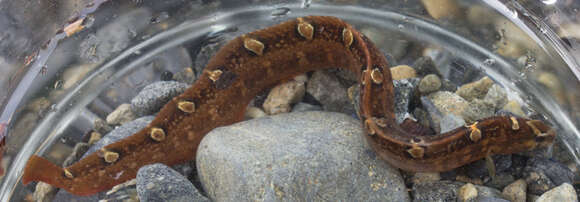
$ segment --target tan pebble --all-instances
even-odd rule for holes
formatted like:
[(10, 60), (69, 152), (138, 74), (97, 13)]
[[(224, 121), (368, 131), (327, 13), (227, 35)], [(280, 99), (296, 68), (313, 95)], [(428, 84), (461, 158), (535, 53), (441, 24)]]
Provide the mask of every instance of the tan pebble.
[(88, 144), (92, 144), (91, 145), (98, 141), (102, 138), (102, 134), (98, 133), (100, 132), (93, 131), (92, 133), (91, 131), (90, 137), (88, 143)]
[(457, 197), (458, 201), (464, 202), (469, 201), (476, 198), (478, 196), (478, 192), (475, 186), (476, 185), (470, 184), (472, 183), (468, 183), (459, 188)]
[(465, 84), (460, 87), (456, 90), (456, 94), (460, 96), (469, 101), (470, 101), (477, 98), (479, 99), (483, 99), (492, 85), (495, 83), (490, 78), (486, 76), (481, 79), (477, 81)]
[(524, 179), (519, 179), (505, 187), (502, 192), (502, 196), (510, 201), (515, 202), (526, 202), (526, 193), (527, 185)]
[(513, 113), (515, 115), (522, 117), (526, 117), (525, 113), (523, 111), (519, 102), (512, 100), (510, 100), (504, 105), (502, 109), (509, 112)]
[(397, 66), (390, 68), (393, 80), (399, 80), (404, 79), (413, 78), (417, 76), (415, 69), (407, 65), (401, 65)]
[(439, 19), (449, 17), (449, 18), (456, 17), (460, 16), (462, 11), (458, 5), (456, 0), (421, 0), (425, 8), (429, 14), (429, 15), (435, 19)]

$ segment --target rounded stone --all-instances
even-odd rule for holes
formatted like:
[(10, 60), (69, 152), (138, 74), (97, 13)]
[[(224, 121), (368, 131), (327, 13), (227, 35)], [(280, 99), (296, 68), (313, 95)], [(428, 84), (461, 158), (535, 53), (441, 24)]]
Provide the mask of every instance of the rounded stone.
[(269, 116), (215, 129), (202, 140), (197, 155), (197, 168), (203, 186), (211, 199), (217, 201), (320, 201), (406, 201), (410, 200), (402, 179), (397, 170), (380, 159), (366, 143), (360, 122), (343, 114), (326, 112), (303, 112)]
[(433, 92), (434, 92), (440, 89), (442, 84), (440, 79), (437, 75), (433, 74), (428, 74), (430, 75), (426, 75), (419, 83), (418, 90), (423, 94), (427, 94)]

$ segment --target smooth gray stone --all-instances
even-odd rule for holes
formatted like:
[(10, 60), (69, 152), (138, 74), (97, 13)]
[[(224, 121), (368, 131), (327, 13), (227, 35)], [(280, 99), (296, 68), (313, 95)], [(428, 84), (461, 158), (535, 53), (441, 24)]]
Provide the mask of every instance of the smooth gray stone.
[(199, 147), (196, 160), (198, 172), (204, 189), (210, 198), (215, 201), (406, 201), (410, 200), (402, 178), (398, 170), (381, 160), (367, 144), (363, 137), (364, 133), (360, 122), (346, 115), (338, 113), (314, 111), (310, 112), (289, 113), (255, 119), (215, 129), (205, 137)]
[(159, 81), (146, 86), (140, 93), (131, 100), (131, 110), (138, 116), (150, 115), (155, 113), (159, 111), (162, 107), (174, 97), (184, 92), (189, 86), (188, 84), (174, 81)]
[(157, 163), (141, 167), (137, 174), (137, 192), (141, 202), (153, 202), (176, 201), (209, 201), (207, 198), (200, 194), (193, 184), (185, 177), (181, 175), (176, 171), (165, 165)]

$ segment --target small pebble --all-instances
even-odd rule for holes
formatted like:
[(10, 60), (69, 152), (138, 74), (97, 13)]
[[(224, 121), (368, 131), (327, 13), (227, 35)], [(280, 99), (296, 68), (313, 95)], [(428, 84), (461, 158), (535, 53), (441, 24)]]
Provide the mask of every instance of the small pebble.
[(182, 83), (193, 84), (196, 79), (195, 73), (193, 69), (190, 67), (186, 67), (181, 71), (174, 74), (172, 79), (178, 82)]
[(92, 145), (93, 144), (102, 138), (102, 134), (98, 132), (94, 131), (92, 132), (91, 132), (88, 142), (89, 145)]
[(267, 116), (267, 114), (261, 109), (257, 107), (249, 106), (246, 110), (245, 114), (245, 118), (248, 119), (260, 118), (261, 117)]
[(137, 116), (132, 112), (130, 104), (125, 103), (120, 105), (112, 112), (106, 117), (106, 120), (107, 124), (114, 125), (119, 125), (134, 120)]
[(396, 118), (398, 123), (402, 123), (406, 116), (409, 110), (412, 99), (416, 88), (419, 83), (419, 78), (412, 78), (408, 79), (394, 80), (393, 82), (395, 94), (395, 112)]
[(431, 17), (432, 17), (437, 20), (444, 18), (453, 18), (461, 16), (462, 12), (463, 12), (456, 1), (452, 0), (421, 0), (425, 8)]
[(476, 121), (493, 116), (494, 116), (495, 113), (493, 105), (480, 99), (472, 99), (474, 100), (470, 101), (468, 105), (461, 114), (467, 123), (473, 123)]
[(432, 182), (441, 180), (441, 177), (439, 173), (437, 172), (418, 172), (413, 175), (412, 180), (413, 184), (424, 183), (428, 182)]
[(393, 80), (397, 80), (413, 78), (417, 77), (417, 74), (415, 70), (411, 67), (407, 65), (400, 65), (398, 66), (397, 66), (390, 68)]
[(513, 202), (526, 202), (526, 194), (527, 184), (524, 179), (519, 179), (504, 188), (502, 194), (505, 198)]
[(292, 80), (285, 83), (280, 84), (274, 87), (270, 92), (268, 96), (263, 104), (264, 111), (268, 114), (273, 115), (273, 114), (286, 113), (291, 111), (291, 104), (297, 103), (299, 101), (304, 97), (306, 91), (306, 87), (304, 82), (294, 81), (296, 80)]
[(488, 91), (483, 100), (488, 103), (491, 103), (495, 110), (496, 109), (501, 109), (507, 102), (507, 96), (506, 92), (502, 87), (497, 84), (493, 84)]
[(457, 88), (456, 94), (460, 96), (469, 101), (470, 101), (476, 98), (482, 99), (487, 93), (489, 89), (494, 83), (495, 82), (488, 77), (486, 76), (481, 79), (477, 81), (470, 83), (462, 85), (458, 90)]
[(441, 130), (440, 125), (441, 119), (442, 119), (444, 115), (430, 99), (424, 96), (420, 98), (423, 109), (427, 112), (427, 119), (429, 123), (429, 124), (436, 133), (440, 133)]
[(531, 157), (527, 162), (524, 171), (528, 185), (528, 190), (534, 194), (539, 194), (561, 184), (566, 183), (572, 184), (574, 179), (575, 174), (566, 166), (558, 162), (551, 160), (543, 158)]
[(134, 113), (138, 116), (150, 115), (155, 113), (159, 111), (162, 107), (174, 97), (180, 94), (186, 90), (190, 86), (185, 83), (181, 83), (174, 81), (160, 81), (148, 85), (141, 90), (131, 101), (131, 108)]
[(469, 183), (467, 183), (459, 188), (457, 197), (458, 201), (465, 202), (474, 199), (478, 196), (478, 194), (477, 190), (473, 184)]
[(343, 86), (338, 77), (334, 74), (328, 71), (315, 71), (312, 75), (306, 86), (306, 91), (319, 102), (321, 103), (324, 110), (327, 111), (340, 112), (346, 114), (353, 114), (356, 112), (348, 97), (347, 90), (349, 86)]
[(521, 106), (518, 101), (513, 100), (509, 100), (502, 108), (502, 110), (509, 112), (517, 116), (522, 117), (527, 117), (523, 111)]
[(427, 97), (432, 101), (435, 106), (443, 115), (450, 114), (454, 114), (460, 116), (461, 116), (463, 111), (468, 107), (469, 103), (463, 98), (454, 93), (446, 91), (437, 91), (439, 92), (432, 93)]
[(437, 91), (441, 88), (441, 81), (437, 75), (433, 74), (428, 74), (430, 75), (427, 75), (422, 79), (421, 80), (418, 87), (420, 92), (425, 95), (426, 94)]
[(52, 201), (52, 200), (56, 193), (57, 189), (57, 188), (52, 186), (52, 185), (42, 182), (38, 182), (38, 183), (35, 188), (35, 190), (33, 194), (34, 201), (39, 202), (47, 202)]
[(137, 192), (140, 200), (143, 202), (172, 201), (208, 201), (210, 200), (200, 194), (193, 184), (185, 177), (181, 175), (176, 171), (162, 164), (155, 164), (144, 166), (140, 168), (137, 174)]
[(434, 74), (441, 78), (442, 75), (438, 69), (435, 65), (431, 57), (424, 56), (419, 58), (414, 62), (413, 67), (416, 71), (419, 76), (425, 76), (430, 74)]
[(573, 186), (567, 183), (565, 183), (548, 191), (541, 195), (536, 201), (537, 202), (553, 202), (560, 201), (565, 202), (563, 201), (570, 202), (576, 202), (578, 201), (577, 194)]

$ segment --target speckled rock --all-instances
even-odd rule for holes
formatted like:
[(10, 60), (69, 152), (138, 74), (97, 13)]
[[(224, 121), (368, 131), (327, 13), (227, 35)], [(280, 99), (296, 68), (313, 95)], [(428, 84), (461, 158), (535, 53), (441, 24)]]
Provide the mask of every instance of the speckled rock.
[(459, 201), (464, 202), (475, 199), (478, 195), (478, 194), (477, 190), (473, 184), (469, 183), (467, 183), (459, 188), (457, 195), (458, 202)]
[(456, 114), (454, 115), (462, 116), (462, 112), (467, 108), (469, 104), (466, 100), (454, 93), (446, 91), (439, 91), (428, 95), (428, 97), (442, 114), (444, 115), (449, 114)]
[(467, 123), (472, 123), (478, 120), (480, 120), (489, 117), (494, 116), (495, 113), (493, 105), (483, 100), (479, 99), (473, 99), (473, 100), (469, 102), (468, 107), (466, 107), (464, 111), (461, 114)]
[(308, 103), (300, 102), (293, 107), (292, 112), (298, 112), (315, 111), (321, 111), (322, 109), (322, 107), (318, 105), (313, 105)]
[(134, 113), (138, 116), (150, 115), (155, 113), (159, 111), (164, 105), (174, 97), (180, 94), (186, 90), (190, 86), (185, 83), (181, 83), (173, 81), (159, 81), (146, 86), (140, 93), (131, 100), (131, 108)]
[(402, 123), (409, 111), (411, 100), (414, 95), (415, 90), (419, 82), (419, 78), (411, 78), (407, 79), (395, 80), (393, 81), (395, 96), (395, 112), (396, 118), (398, 123)]
[(495, 109), (501, 109), (507, 102), (507, 94), (505, 90), (500, 86), (496, 84), (493, 84), (489, 89), (483, 100), (486, 102), (491, 104), (494, 108)]
[(420, 92), (425, 95), (426, 94), (437, 91), (440, 89), (441, 85), (441, 81), (437, 75), (433, 74), (428, 74), (430, 75), (427, 75), (422, 79), (421, 80), (418, 87), (419, 91)]
[(57, 189), (51, 185), (43, 182), (38, 182), (38, 183), (35, 188), (35, 190), (33, 194), (34, 201), (39, 202), (49, 202), (55, 196), (56, 192)]
[(117, 125), (125, 123), (134, 120), (137, 116), (132, 112), (130, 104), (121, 104), (112, 112), (106, 117), (106, 120), (107, 124), (113, 125)]
[(504, 188), (502, 194), (505, 198), (513, 202), (526, 202), (526, 191), (527, 185), (524, 179), (519, 179)]
[(439, 202), (450, 201), (456, 201), (458, 189), (465, 183), (450, 181), (434, 181), (430, 182), (418, 183), (413, 185), (412, 189), (414, 196), (414, 201), (420, 202), (421, 201), (435, 201)]
[(350, 103), (347, 93), (347, 87), (343, 86), (335, 75), (326, 71), (315, 71), (309, 81), (306, 88), (306, 91), (322, 104), (325, 111), (341, 112), (347, 114), (354, 114), (355, 112), (354, 107)]
[(286, 113), (291, 111), (291, 104), (296, 103), (302, 99), (306, 91), (305, 83), (293, 80), (286, 82), (273, 87), (268, 96), (263, 104), (263, 107), (266, 113), (271, 115), (273, 114)]
[(413, 184), (429, 182), (437, 181), (441, 180), (441, 177), (439, 173), (437, 172), (418, 172), (413, 175), (411, 181), (412, 179)]
[[(442, 119), (444, 115), (438, 108), (431, 99), (427, 98), (426, 96), (422, 96), (420, 99), (423, 108), (427, 114), (426, 119), (427, 117), (428, 125), (438, 134), (441, 130), (440, 126), (441, 120)], [(422, 119), (424, 123), (425, 122), (425, 118), (420, 118)], [(418, 112), (417, 110), (414, 112)]]
[(486, 76), (481, 79), (477, 81), (463, 85), (457, 89), (456, 94), (460, 96), (469, 101), (470, 101), (476, 98), (482, 99), (487, 93), (489, 89), (494, 83), (495, 82), (488, 77)]
[(462, 127), (466, 124), (464, 119), (460, 117), (453, 114), (448, 114), (443, 117), (440, 122), (441, 133), (445, 133), (453, 130), (457, 128)]
[(541, 158), (533, 157), (528, 160), (524, 169), (527, 185), (528, 183), (528, 191), (534, 194), (540, 194), (548, 190), (565, 183), (569, 184), (573, 183), (574, 177), (574, 173), (566, 166), (558, 162), (552, 160)]
[(124, 124), (114, 129), (114, 130), (107, 134), (93, 145), (89, 149), (83, 156), (83, 158), (96, 151), (106, 145), (111, 144), (132, 135), (148, 125), (154, 118), (154, 116), (145, 116)]
[(398, 66), (397, 66), (390, 68), (393, 80), (398, 80), (412, 78), (417, 77), (417, 74), (415, 70), (411, 67), (407, 65), (400, 65)]
[(360, 122), (341, 113), (317, 112), (303, 112), (276, 115), (247, 121), (215, 129), (203, 139), (197, 154), (197, 168), (203, 186), (211, 199), (217, 201), (271, 201), (275, 200), (288, 201), (340, 201), (410, 201), (402, 179), (398, 171), (381, 160), (366, 143)]
[(181, 175), (176, 171), (162, 164), (152, 164), (140, 168), (137, 174), (137, 190), (139, 198), (142, 202), (181, 201), (209, 201), (207, 198), (200, 194), (193, 184), (185, 177)]
[(543, 194), (535, 201), (538, 202), (551, 202), (558, 201), (577, 202), (578, 200), (577, 195), (575, 190), (573, 186), (567, 183), (566, 183), (554, 188)]

